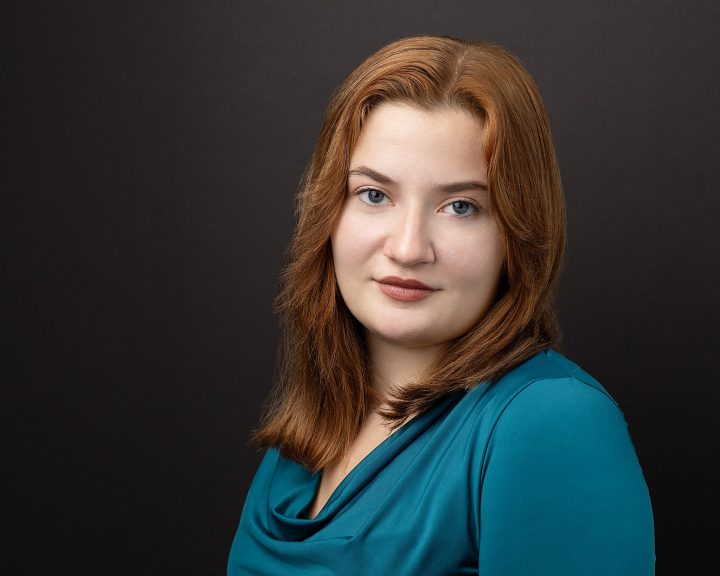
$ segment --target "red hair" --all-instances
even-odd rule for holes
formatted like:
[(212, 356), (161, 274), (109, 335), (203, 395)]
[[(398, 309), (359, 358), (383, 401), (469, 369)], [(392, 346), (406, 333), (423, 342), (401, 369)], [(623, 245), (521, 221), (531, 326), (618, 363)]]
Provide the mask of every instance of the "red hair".
[(422, 379), (398, 390), (381, 413), (395, 425), (428, 408), (444, 395), (494, 380), (542, 349), (557, 345), (559, 337), (552, 301), (563, 256), (565, 237), (565, 211), (561, 182), (548, 120), (537, 86), (518, 60), (502, 47), (445, 37), (419, 36), (396, 41), (366, 59), (341, 84), (328, 107), (318, 142), (298, 193), (297, 223), (276, 304), (283, 333), (280, 374), (256, 438), (262, 445), (278, 447), (280, 453), (314, 471), (338, 460), (345, 454), (375, 403), (362, 327), (348, 311), (336, 285), (330, 239), (339, 218), (346, 194), (349, 161), (367, 114), (382, 101), (399, 101), (427, 109), (450, 107), (469, 110), (482, 121), (491, 209), (505, 241), (505, 266), (495, 302), (478, 324), (458, 339), (447, 344)]

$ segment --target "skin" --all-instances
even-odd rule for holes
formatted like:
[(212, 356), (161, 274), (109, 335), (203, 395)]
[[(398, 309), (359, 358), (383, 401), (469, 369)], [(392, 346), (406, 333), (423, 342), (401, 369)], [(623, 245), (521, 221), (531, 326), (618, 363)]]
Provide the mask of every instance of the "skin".
[[(338, 288), (348, 308), (365, 328), (374, 386), (381, 396), (391, 387), (400, 386), (420, 376), (436, 356), (442, 346), (467, 332), (487, 311), (493, 302), (505, 255), (501, 234), (488, 206), (487, 170), (482, 143), (483, 129), (481, 121), (466, 110), (446, 107), (429, 110), (397, 102), (385, 102), (376, 107), (367, 117), (350, 162), (345, 204), (331, 241)], [(348, 472), (389, 435), (382, 419), (374, 412), (366, 421), (352, 448), (342, 461), (324, 469), (318, 492), (308, 514), (314, 518)], [(382, 281), (389, 277), (416, 280), (432, 289), (428, 291), (404, 291)]]
[[(481, 121), (464, 109), (439, 108), (430, 111), (401, 103), (385, 102), (369, 114), (351, 158), (346, 202), (332, 238), (333, 257), (339, 289), (349, 309), (365, 328), (373, 370), (380, 386), (400, 385), (421, 373), (433, 359), (442, 345), (466, 333), (486, 312), (494, 299), (504, 258), (504, 251), (500, 231), (488, 207), (487, 170), (482, 143), (483, 130)], [(382, 289), (381, 280), (389, 276), (417, 280), (433, 289), (430, 295), (418, 301), (403, 301), (388, 296)], [(380, 175), (390, 178), (393, 182), (379, 181)]]

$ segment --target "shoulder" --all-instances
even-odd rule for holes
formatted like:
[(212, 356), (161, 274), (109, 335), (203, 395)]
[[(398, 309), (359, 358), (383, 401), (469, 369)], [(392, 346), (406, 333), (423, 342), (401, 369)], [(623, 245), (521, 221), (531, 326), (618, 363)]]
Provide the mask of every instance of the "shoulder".
[(599, 458), (601, 452), (623, 453), (634, 460), (635, 456), (624, 416), (617, 404), (605, 390), (592, 385), (585, 381), (570, 376), (538, 379), (528, 383), (509, 399), (497, 415), (490, 438), (495, 454), (516, 454), (520, 459), (537, 455), (547, 460), (551, 456), (560, 459), (569, 459), (581, 457)]
[(651, 525), (651, 514), (647, 487), (624, 416), (616, 402), (598, 382), (574, 364), (554, 352), (539, 360), (542, 365), (549, 361), (556, 366), (550, 370), (534, 368), (511, 386), (506, 384), (510, 392), (494, 416), (482, 463), (482, 484), (486, 495), (511, 494), (516, 501), (532, 507), (541, 502), (554, 511), (563, 510), (572, 516), (578, 514), (598, 520), (613, 510), (620, 516), (625, 515)]
[(625, 418), (617, 403), (599, 382), (577, 365), (555, 351), (547, 350), (532, 357), (495, 382), (479, 385), (471, 390), (461, 399), (456, 408), (458, 422), (463, 422), (464, 436), (472, 443), (473, 463), (481, 485), (489, 473), (518, 474), (530, 472), (537, 466), (547, 470), (552, 466), (557, 474), (569, 469), (603, 478), (611, 471), (625, 477), (642, 475)]
[(587, 388), (595, 389), (603, 394), (612, 401), (611, 397), (601, 384), (582, 368), (555, 350), (548, 349), (533, 356), (522, 363), (491, 385), (493, 387), (506, 393), (520, 392), (525, 387), (539, 381), (573, 381)]
[(617, 403), (601, 384), (588, 373), (556, 351), (547, 350), (533, 356), (494, 382), (480, 385), (469, 391), (463, 402), (469, 410), (473, 411), (487, 426), (489, 418), (496, 421), (521, 420), (533, 415), (544, 417), (582, 415), (588, 411), (625, 420)]
[(479, 459), (480, 483), (484, 482), (488, 475), (502, 471), (501, 475), (532, 473), (537, 467), (547, 471), (552, 467), (556, 474), (571, 471), (602, 478), (614, 473), (617, 477), (640, 477), (641, 471), (625, 418), (617, 403), (599, 382), (577, 365), (555, 351), (549, 350), (535, 355), (495, 382), (477, 387), (469, 392), (461, 402), (473, 426), (472, 436)]
[[(650, 574), (654, 563), (652, 511), (647, 488), (624, 417), (617, 404), (599, 383), (574, 364), (556, 353), (543, 353), (545, 357), (535, 357), (493, 385), (498, 399), (482, 462), (480, 489), (484, 558), (505, 565), (508, 561), (508, 552), (520, 569), (516, 573), (563, 573)], [(553, 567), (546, 571), (532, 571), (531, 566)], [(576, 570), (583, 565), (588, 571)]]
[(525, 446), (531, 438), (531, 446), (538, 448), (544, 441), (555, 447), (567, 449), (569, 443), (598, 447), (606, 443), (603, 439), (629, 441), (626, 421), (617, 403), (599, 382), (574, 363), (555, 351), (548, 350), (533, 357), (493, 384), (489, 391), (495, 398), (494, 421), (492, 425), (491, 438), (496, 448), (518, 440)]

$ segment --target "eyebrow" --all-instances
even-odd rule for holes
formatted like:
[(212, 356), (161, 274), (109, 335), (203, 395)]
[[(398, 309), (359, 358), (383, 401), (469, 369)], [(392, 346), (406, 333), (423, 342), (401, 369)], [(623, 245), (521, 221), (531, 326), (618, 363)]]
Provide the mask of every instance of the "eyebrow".
[[(463, 181), (439, 186), (438, 190), (445, 193), (453, 193), (470, 190), (477, 190), (488, 191), (488, 184), (478, 181)], [(360, 166), (349, 171), (349, 175), (360, 175), (368, 177), (381, 184), (388, 185), (396, 184), (391, 178), (365, 166)]]

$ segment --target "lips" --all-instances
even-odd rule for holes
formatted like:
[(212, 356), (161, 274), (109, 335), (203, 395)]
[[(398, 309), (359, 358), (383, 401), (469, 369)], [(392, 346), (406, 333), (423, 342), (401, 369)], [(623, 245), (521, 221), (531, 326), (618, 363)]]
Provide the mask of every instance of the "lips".
[(411, 279), (406, 279), (394, 276), (390, 276), (378, 280), (378, 284), (382, 292), (389, 297), (395, 300), (404, 301), (415, 301), (424, 299), (431, 295), (436, 289), (430, 287), (417, 280)]

